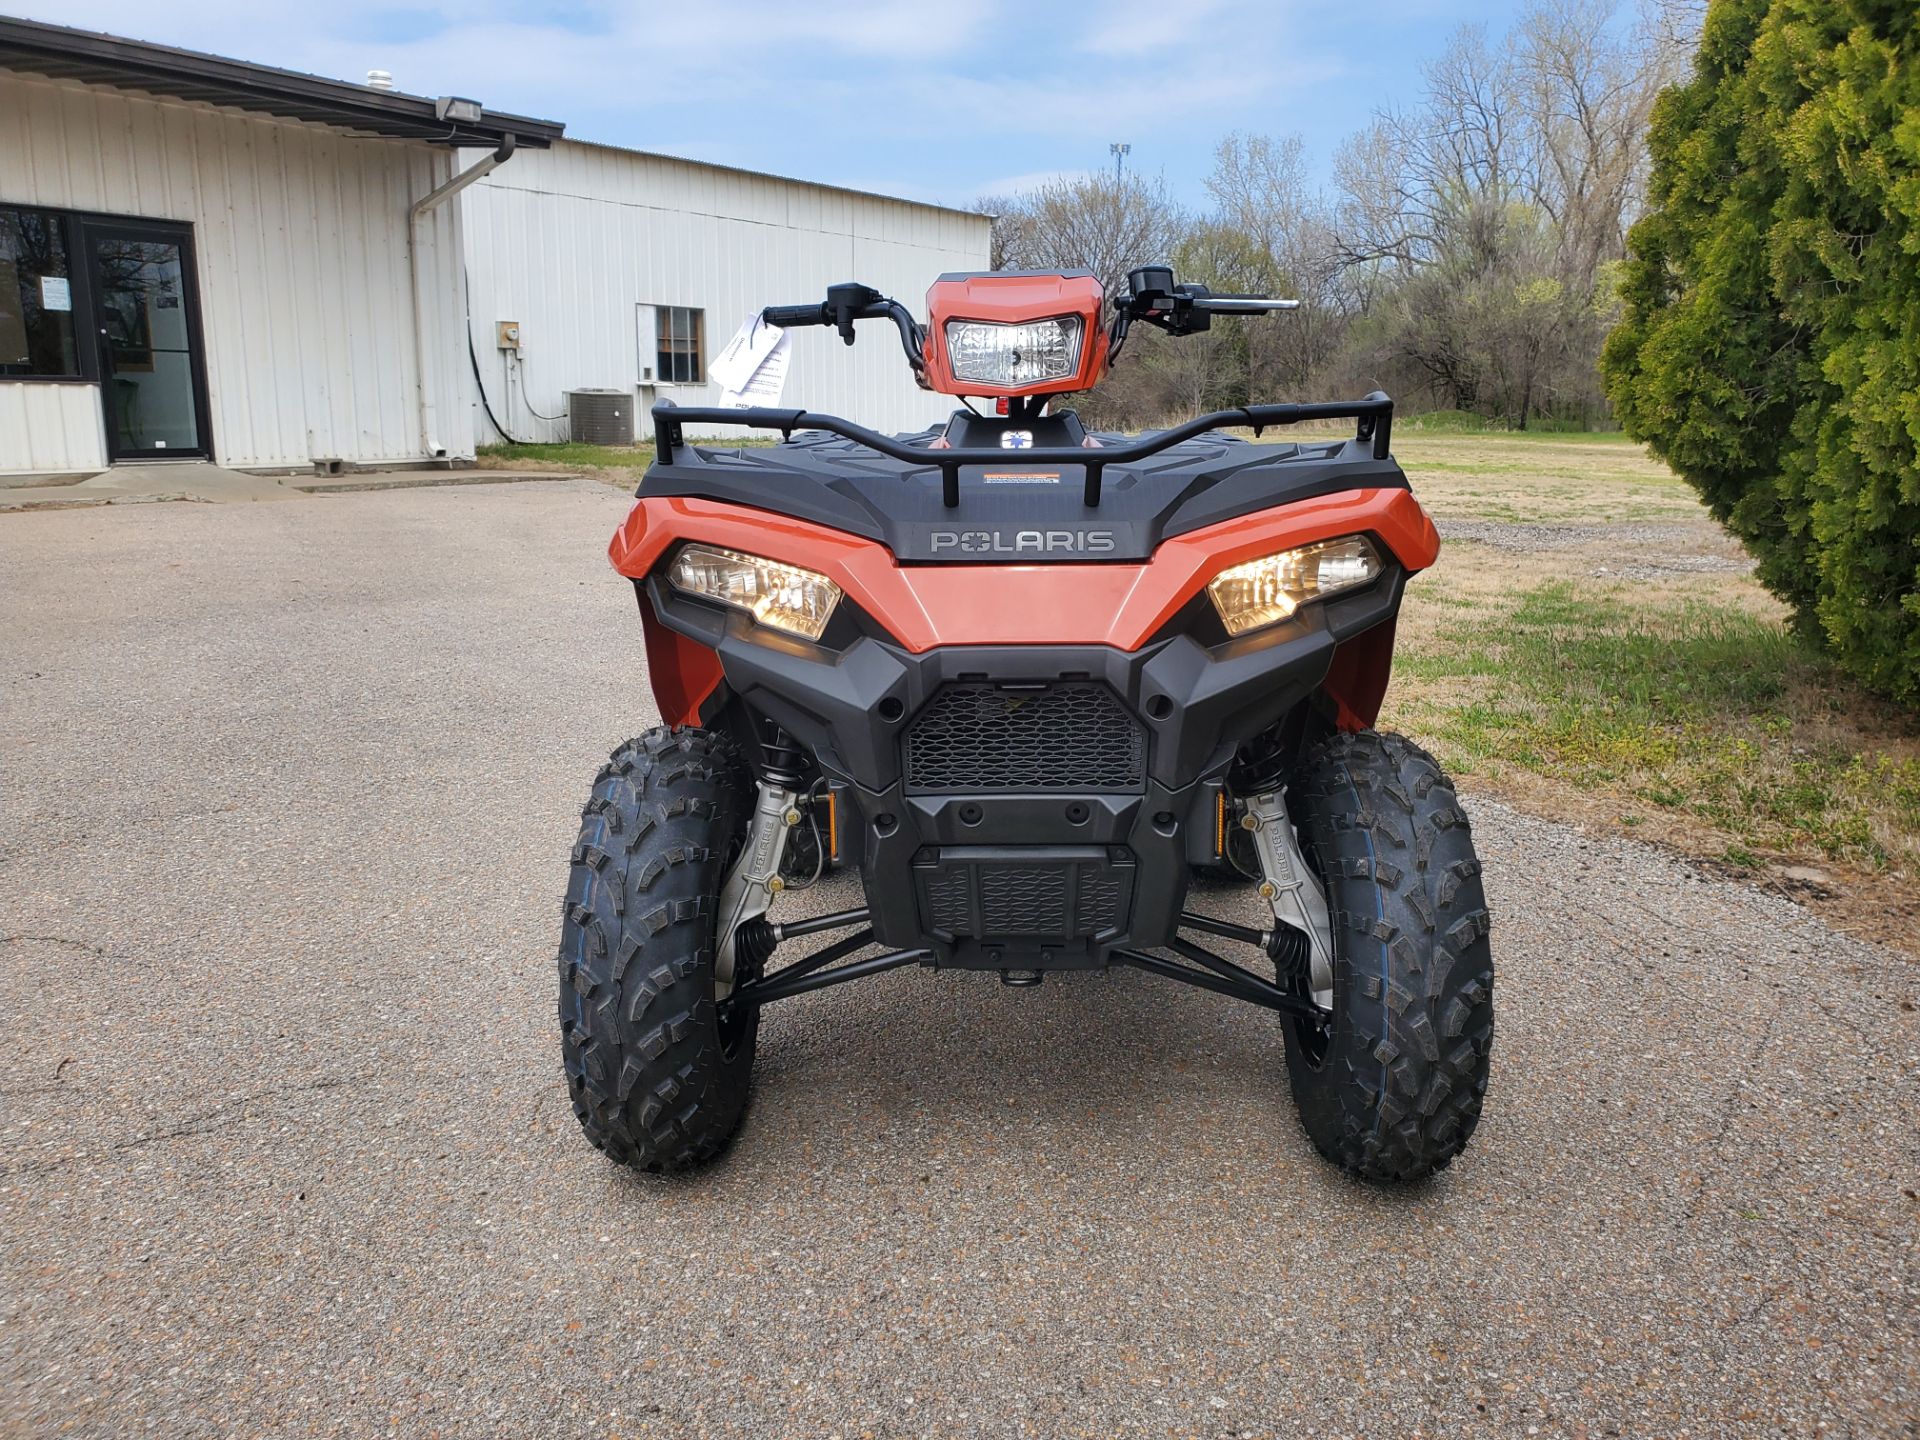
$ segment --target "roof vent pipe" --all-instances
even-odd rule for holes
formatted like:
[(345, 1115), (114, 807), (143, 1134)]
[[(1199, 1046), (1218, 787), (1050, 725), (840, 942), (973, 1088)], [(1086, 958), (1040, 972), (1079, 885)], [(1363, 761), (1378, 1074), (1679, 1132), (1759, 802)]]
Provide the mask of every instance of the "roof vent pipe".
[(368, 88), (384, 91), (391, 91), (394, 87), (392, 74), (389, 70), (375, 68), (368, 71), (366, 77), (366, 84)]

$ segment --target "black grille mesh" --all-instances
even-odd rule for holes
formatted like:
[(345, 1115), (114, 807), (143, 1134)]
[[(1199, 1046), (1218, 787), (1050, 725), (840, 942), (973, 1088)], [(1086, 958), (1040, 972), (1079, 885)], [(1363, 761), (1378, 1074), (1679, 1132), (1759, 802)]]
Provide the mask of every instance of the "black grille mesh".
[(980, 874), (980, 896), (984, 930), (990, 934), (1023, 934), (1056, 935), (1068, 932), (1066, 867), (1040, 869), (988, 869)]
[(1007, 690), (988, 684), (952, 684), (941, 689), (915, 720), (905, 740), (906, 786), (914, 793), (1099, 790), (1134, 791), (1144, 787), (1146, 740), (1143, 728), (1105, 684), (1070, 681), (1039, 690)]
[(972, 928), (969, 874), (964, 870), (956, 869), (935, 874), (928, 883), (926, 909), (934, 929), (952, 934), (969, 934)]
[(1081, 858), (1050, 858), (1049, 852), (1039, 851), (1030, 863), (1001, 859), (965, 860), (966, 851), (948, 851), (933, 859), (934, 851), (916, 868), (922, 916), (929, 929), (945, 937), (1049, 937), (1057, 941), (1096, 936), (1123, 928), (1130, 906), (1131, 866)]

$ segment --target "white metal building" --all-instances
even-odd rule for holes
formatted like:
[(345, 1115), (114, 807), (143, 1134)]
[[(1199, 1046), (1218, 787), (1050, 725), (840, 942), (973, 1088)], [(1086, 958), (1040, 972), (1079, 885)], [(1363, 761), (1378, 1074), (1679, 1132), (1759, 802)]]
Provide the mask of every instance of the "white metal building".
[(34, 22), (0, 18), (0, 473), (95, 471), (114, 461), (204, 457), (238, 469), (454, 461), (473, 456), (472, 379), (466, 351), (459, 212), (453, 177), (459, 146), (536, 153), (562, 133), (555, 123), (486, 112), (472, 102), (428, 99)]
[[(857, 279), (921, 311), (926, 288), (943, 272), (988, 270), (991, 220), (984, 215), (591, 143), (562, 139), (545, 151), (521, 155), (462, 194), (475, 366), (486, 402), (479, 423), (485, 439), (500, 433), (486, 411), (515, 439), (565, 440), (568, 390), (591, 388), (628, 390), (635, 398), (641, 437), (656, 398), (687, 406), (718, 403), (719, 389), (707, 382), (706, 366), (744, 320), (764, 305), (820, 301), (831, 283)], [(954, 401), (916, 388), (890, 325), (865, 325), (851, 350), (827, 329), (797, 330), (783, 405), (830, 411), (886, 431), (912, 430), (945, 419)]]

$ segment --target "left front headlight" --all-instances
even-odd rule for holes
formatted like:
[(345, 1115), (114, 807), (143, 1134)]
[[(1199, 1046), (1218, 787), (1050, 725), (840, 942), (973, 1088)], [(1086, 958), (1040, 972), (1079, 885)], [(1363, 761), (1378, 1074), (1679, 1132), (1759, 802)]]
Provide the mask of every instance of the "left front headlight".
[(1382, 562), (1369, 539), (1356, 535), (1310, 544), (1231, 567), (1209, 582), (1208, 593), (1230, 637), (1290, 618), (1302, 605), (1370, 582), (1381, 572)]
[(817, 642), (844, 592), (832, 581), (816, 572), (739, 552), (696, 544), (684, 547), (675, 558), (667, 575), (674, 588), (746, 611), (759, 623)]

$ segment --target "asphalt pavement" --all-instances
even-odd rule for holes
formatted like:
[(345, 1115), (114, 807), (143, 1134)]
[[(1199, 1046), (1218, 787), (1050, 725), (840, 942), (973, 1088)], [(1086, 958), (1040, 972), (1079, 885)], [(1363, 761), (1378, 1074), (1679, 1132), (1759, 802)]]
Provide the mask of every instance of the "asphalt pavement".
[[(323, 495), (304, 505), (128, 505), (0, 517), (0, 1433), (34, 1435), (756, 1436), (1909, 1435), (1920, 1423), (1920, 969), (1910, 957), (1840, 937), (1790, 902), (1702, 874), (1680, 859), (1466, 796), (1493, 906), (1498, 1018), (1491, 1092), (1477, 1140), (1448, 1173), (1407, 1190), (1369, 1189), (1321, 1163), (1295, 1121), (1272, 1016), (1135, 972), (1060, 978), (1017, 992), (985, 976), (900, 971), (770, 1008), (746, 1127), (720, 1162), (689, 1178), (644, 1179), (612, 1168), (576, 1131), (559, 1071), (553, 958), (568, 849), (592, 770), (616, 741), (652, 723), (635, 602), (602, 553), (625, 500), (590, 481)], [(793, 901), (829, 909), (854, 899), (841, 879)]]

